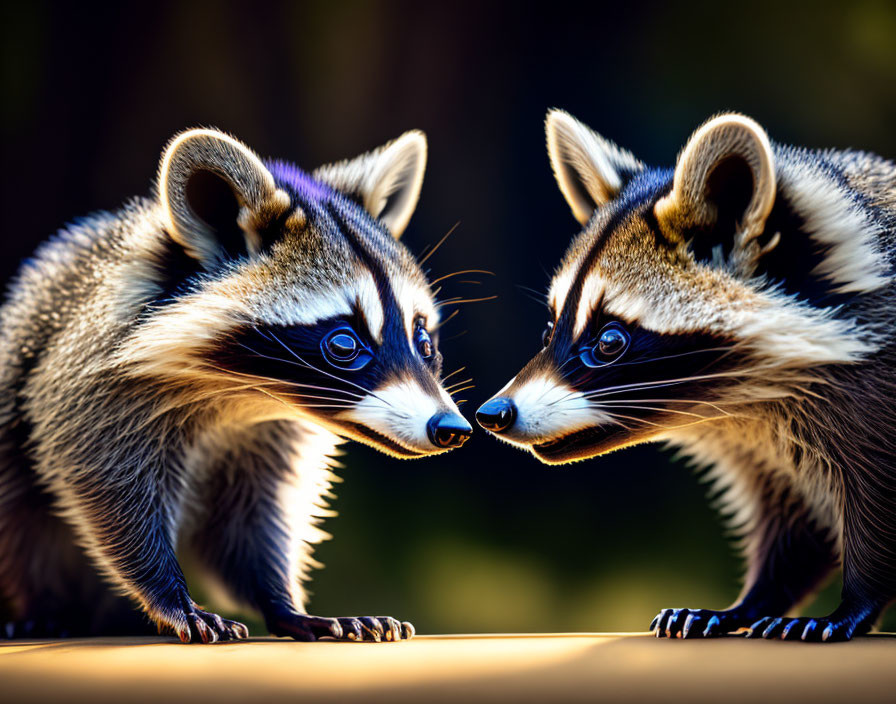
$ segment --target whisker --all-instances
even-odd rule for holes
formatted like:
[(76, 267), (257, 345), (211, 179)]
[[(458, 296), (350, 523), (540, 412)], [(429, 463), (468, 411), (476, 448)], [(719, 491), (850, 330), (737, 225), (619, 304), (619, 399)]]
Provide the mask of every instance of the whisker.
[(281, 392), (280, 395), (285, 396), (307, 398), (327, 401), (344, 403), (347, 407), (351, 407), (355, 405), (354, 403), (345, 399), (301, 393), (302, 392)]
[(543, 306), (550, 311), (550, 306), (542, 298), (534, 296), (526, 292), (522, 292), (525, 297), (541, 306)]
[(462, 366), (450, 373), (442, 377), (441, 382), (444, 384), (445, 381), (451, 377), (465, 370), (467, 366)]
[(478, 273), (495, 276), (494, 272), (488, 270), (476, 269), (467, 269), (450, 273), (437, 278), (430, 283), (433, 286), (440, 282), (459, 275), (474, 273)]
[(706, 422), (714, 419), (710, 418), (704, 418), (693, 422), (674, 425), (666, 425), (660, 424), (640, 418), (619, 414), (607, 413), (611, 416), (618, 416), (619, 417), (653, 426), (662, 430), (673, 430), (688, 427)]
[(389, 406), (394, 408), (393, 404), (384, 399), (373, 392), (358, 384), (342, 378), (318, 368), (310, 364), (303, 359), (271, 332), (271, 337), (298, 360), (307, 367), (317, 372), (341, 382), (346, 383), (363, 391), (365, 395), (371, 395)]
[(312, 408), (335, 409), (343, 409), (341, 410), (349, 409), (353, 407), (352, 405), (324, 404), (304, 404), (300, 404), (300, 408)]
[(435, 326), (434, 331), (438, 330), (459, 313), (461, 309), (455, 309), (452, 313), (442, 320)]
[(615, 413), (608, 413), (608, 415), (619, 418), (623, 418), (627, 420), (638, 422), (653, 426), (659, 428), (663, 429), (667, 429), (666, 426), (638, 417)]
[[(302, 383), (292, 381), (269, 376), (245, 373), (227, 369), (205, 362), (205, 366), (228, 375), (233, 375), (253, 379), (262, 379), (274, 384), (281, 384), (292, 387), (301, 388), (305, 388), (322, 391), (328, 391), (347, 395), (360, 399), (365, 396), (350, 391), (333, 387), (328, 387)], [(289, 364), (296, 364), (288, 360), (284, 360), (277, 358), (261, 355), (250, 348), (246, 348), (263, 357)]]
[(471, 377), (464, 380), (452, 383), (451, 385), (444, 386), (445, 390), (452, 388), (471, 382), (474, 379)]
[[(671, 403), (694, 404), (706, 405), (727, 416), (734, 415), (718, 406), (725, 403), (732, 404), (735, 402), (725, 402), (719, 401), (715, 403), (703, 400), (691, 399), (674, 399), (670, 398), (652, 399), (634, 399), (630, 402), (640, 403), (644, 402), (649, 403)], [(601, 405), (610, 404), (629, 403), (629, 401), (614, 399), (597, 402)]]
[(455, 394), (468, 390), (474, 389), (475, 385), (470, 384), (472, 385), (467, 386), (451, 391), (448, 392), (451, 397)]
[(608, 387), (585, 394), (588, 398), (605, 395), (611, 395), (626, 390), (649, 388), (655, 388), (684, 383), (691, 381), (701, 381), (719, 378), (725, 378), (740, 377), (744, 375), (742, 372), (721, 372), (713, 374), (696, 375), (674, 379), (667, 379), (658, 381), (644, 382), (638, 382), (612, 387)]
[[(662, 406), (654, 406), (634, 405), (626, 403), (610, 406), (613, 408), (619, 407), (625, 409), (643, 410), (654, 411), (659, 411), (684, 415), (705, 419), (710, 419), (711, 417), (691, 412), (683, 411), (676, 409), (666, 408)], [(598, 408), (602, 409), (606, 406), (599, 403)], [(607, 402), (611, 404), (616, 402)]]
[(443, 342), (451, 341), (459, 338), (467, 334), (469, 330), (464, 330), (460, 332), (449, 337), (443, 338)]
[(626, 430), (631, 432), (631, 427), (620, 421), (615, 414), (610, 413), (606, 413), (612, 422)]
[(439, 301), (435, 306), (439, 308), (449, 305), (459, 305), (494, 300), (498, 298), (498, 295), (485, 296), (487, 297), (471, 298), (455, 297)]
[(614, 367), (631, 366), (664, 360), (683, 357), (693, 355), (721, 351), (730, 351), (735, 349), (734, 345), (725, 347), (720, 347), (695, 350), (681, 353), (650, 358), (642, 360), (627, 362), (617, 362), (613, 364)]
[(434, 254), (454, 231), (458, 228), (460, 221), (457, 221), (448, 231), (426, 254), (421, 256), (418, 260), (418, 264), (421, 266)]
[[(561, 365), (558, 367), (557, 372), (561, 372), (567, 365), (578, 360), (578, 356), (573, 356), (568, 359)], [(575, 370), (571, 370), (571, 371), (561, 376), (561, 379), (564, 380), (568, 378)], [(576, 392), (571, 392), (570, 395), (571, 395)]]
[(296, 416), (300, 417), (300, 415), (296, 408), (292, 407), (282, 399), (275, 395), (261, 388), (257, 390), (268, 396), (274, 400), (280, 403), (290, 410)]

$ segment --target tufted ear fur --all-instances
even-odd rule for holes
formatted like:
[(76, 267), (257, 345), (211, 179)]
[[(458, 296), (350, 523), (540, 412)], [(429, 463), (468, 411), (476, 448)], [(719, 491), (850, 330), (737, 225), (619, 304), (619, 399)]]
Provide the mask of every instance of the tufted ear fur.
[(312, 173), (315, 178), (358, 200), (372, 216), (380, 220), (390, 231), (396, 239), (403, 234), (416, 207), (422, 185), (427, 159), (427, 141), (423, 132), (414, 129), (381, 147), (352, 159), (322, 166)]
[(682, 238), (693, 232), (693, 246), (698, 258), (711, 258), (718, 264), (727, 259), (736, 267), (748, 268), (748, 261), (755, 261), (759, 253), (758, 237), (762, 234), (775, 202), (777, 188), (774, 156), (767, 135), (761, 126), (750, 118), (736, 114), (724, 114), (713, 118), (696, 130), (679, 156), (673, 179), (672, 191), (655, 205), (655, 214), (662, 230), (672, 238)]
[(583, 225), (589, 220), (595, 209), (613, 199), (632, 176), (643, 169), (644, 165), (630, 153), (607, 141), (570, 115), (562, 110), (553, 109), (548, 112), (545, 123), (548, 153), (556, 180), (576, 219)]
[(288, 194), (276, 187), (273, 177), (254, 153), (239, 141), (215, 129), (193, 129), (175, 136), (163, 154), (159, 170), (158, 185), (160, 202), (170, 221), (169, 234), (189, 255), (208, 267), (225, 256), (235, 254), (239, 251), (256, 251), (261, 245), (259, 229), (290, 207)]

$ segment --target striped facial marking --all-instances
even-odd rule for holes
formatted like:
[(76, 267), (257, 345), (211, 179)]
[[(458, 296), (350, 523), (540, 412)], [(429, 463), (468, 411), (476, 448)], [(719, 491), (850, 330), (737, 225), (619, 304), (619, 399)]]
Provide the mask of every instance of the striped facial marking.
[[(658, 435), (688, 423), (699, 422), (720, 416), (718, 407), (703, 402), (708, 396), (707, 387), (723, 388), (722, 376), (734, 357), (727, 339), (697, 331), (681, 332), (653, 328), (642, 323), (655, 306), (646, 305), (636, 286), (624, 286), (625, 276), (614, 282), (606, 278), (602, 263), (619, 256), (613, 238), (643, 227), (642, 217), (663, 190), (655, 180), (642, 184), (636, 183), (589, 224), (587, 249), (578, 244), (579, 257), (566, 263), (553, 282), (549, 299), (556, 316), (545, 332), (545, 346), (509, 384), (479, 409), (478, 420), (501, 439), (529, 449), (545, 463), (555, 464), (583, 459)], [(512, 416), (513, 422), (505, 425), (495, 420), (497, 409), (505, 409), (504, 418)], [(661, 313), (651, 319), (659, 322)]]
[[(331, 291), (335, 302), (295, 301), (291, 309), (305, 312), (303, 323), (267, 315), (264, 323), (243, 327), (232, 334), (217, 356), (222, 367), (267, 382), (264, 392), (341, 434), (398, 457), (415, 457), (461, 446), (472, 431), (438, 381), (441, 371), (441, 358), (434, 335), (438, 317), (427, 284), (412, 259), (379, 223), (356, 203), (293, 168), (275, 164), (275, 176), (301, 210), (306, 225), (317, 229), (342, 260), (349, 258), (349, 280)], [(328, 300), (325, 286), (317, 297)]]

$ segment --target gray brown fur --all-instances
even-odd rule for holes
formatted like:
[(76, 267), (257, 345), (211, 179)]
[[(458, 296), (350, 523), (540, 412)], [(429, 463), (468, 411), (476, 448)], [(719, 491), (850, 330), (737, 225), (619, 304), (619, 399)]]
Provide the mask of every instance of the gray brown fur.
[[(338, 445), (349, 436), (405, 457), (438, 453), (393, 392), (394, 413), (378, 407), (375, 416), (352, 402), (375, 399), (359, 392), (332, 391), (339, 414), (320, 409), (290, 386), (221, 368), (212, 357), (238, 329), (260, 325), (307, 325), (359, 311), (371, 325), (372, 337), (380, 336), (386, 312), (370, 273), (329, 220), (314, 219), (274, 179), (254, 152), (214, 129), (178, 134), (163, 154), (157, 197), (135, 199), (120, 210), (78, 220), (40, 248), (14, 281), (0, 316), (0, 595), (7, 603), (6, 635), (87, 635), (159, 631), (206, 642), (246, 636), (246, 627), (197, 608), (190, 597), (174, 549), (194, 553), (214, 593), (261, 612), (274, 633), (312, 640), (322, 636), (378, 640), (409, 638), (414, 629), (389, 617), (330, 619), (307, 616), (303, 583), (313, 565), (312, 546), (328, 536), (318, 526), (326, 516)], [(409, 252), (397, 241), (416, 203), (425, 162), (425, 137), (414, 131), (371, 154), (327, 168), (352, 197), (378, 189), (376, 210), (358, 205), (334, 192), (330, 197), (365, 231), (394, 287), (404, 292), (402, 316), (436, 326), (438, 316), (427, 281)], [(215, 231), (194, 212), (186, 196), (186, 183), (196, 171), (210, 172), (228, 184), (240, 213), (234, 227), (246, 240), (242, 257), (228, 257)], [(416, 394), (418, 405), (457, 411), (432, 374), (417, 364), (416, 376), (430, 391)], [(379, 435), (371, 439), (355, 432), (369, 417)]]
[[(773, 144), (756, 122), (739, 115), (719, 115), (694, 133), (673, 171), (648, 168), (565, 113), (554, 111), (548, 116), (548, 146), (556, 176), (575, 216), (584, 224), (553, 279), (549, 298), (555, 322), (550, 344), (489, 403), (515, 404), (515, 422), (495, 434), (552, 464), (583, 459), (640, 442), (665, 441), (706, 469), (721, 507), (742, 539), (748, 565), (743, 595), (729, 610), (667, 609), (653, 623), (658, 636), (709, 637), (749, 627), (756, 637), (839, 641), (867, 631), (896, 594), (896, 228), (896, 165), (873, 154), (845, 151), (813, 151)], [(630, 350), (621, 365), (579, 372), (564, 361), (609, 318), (677, 352), (661, 363), (673, 372), (688, 359), (702, 360), (679, 379)], [(843, 605), (827, 618), (784, 618), (839, 563), (844, 569)], [(737, 218), (721, 223), (721, 215), (732, 201), (738, 205)], [(740, 181), (721, 167), (733, 165), (739, 169)]]

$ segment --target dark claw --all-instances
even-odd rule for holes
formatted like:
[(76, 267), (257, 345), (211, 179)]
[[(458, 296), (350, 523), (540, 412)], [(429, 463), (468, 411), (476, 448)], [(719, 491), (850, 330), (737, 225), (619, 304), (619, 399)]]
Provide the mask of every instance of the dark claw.
[(371, 617), (359, 617), (358, 619), (364, 626), (372, 631), (381, 638), (385, 635), (384, 627), (380, 619)]
[(186, 613), (187, 628), (177, 633), (181, 640), (186, 643), (193, 642), (212, 643), (248, 638), (248, 629), (242, 624), (238, 622), (224, 619), (217, 614), (202, 610), (192, 602), (187, 608), (191, 609)]
[(801, 636), (801, 640), (805, 641), (809, 641), (813, 640), (812, 636), (818, 625), (818, 622), (814, 619), (809, 619), (802, 632)]
[(688, 610), (686, 609), (676, 609), (667, 624), (666, 631), (666, 636), (672, 638), (679, 637), (685, 616)]
[(719, 634), (719, 630), (721, 623), (719, 616), (715, 614), (711, 616), (703, 633), (703, 637), (707, 638)]
[(658, 616), (655, 631), (656, 637), (661, 638), (667, 636), (668, 621), (676, 610), (677, 609), (663, 609)]
[(760, 638), (766, 626), (771, 622), (772, 618), (770, 617), (764, 617), (750, 625), (750, 630), (747, 637), (752, 638)]
[[(381, 642), (385, 640), (398, 640), (412, 637), (415, 633), (412, 625), (407, 623), (403, 624), (390, 617), (354, 617), (322, 618), (283, 610), (268, 616), (268, 627), (271, 633), (278, 636), (288, 636), (297, 640), (312, 641), (322, 638), (331, 638), (344, 641), (367, 642)], [(243, 629), (242, 624), (237, 624)]]
[(698, 633), (701, 633), (699, 627), (702, 622), (702, 616), (694, 612), (690, 612), (685, 620), (684, 625), (681, 631), (681, 636), (684, 640), (688, 638), (691, 630), (696, 624), (698, 630), (694, 632), (696, 638)]
[(762, 637), (766, 639), (777, 638), (784, 624), (784, 618), (775, 618), (762, 633)]
[(780, 635), (781, 640), (796, 640), (801, 632), (798, 627), (800, 623), (800, 619), (791, 619), (785, 625)]
[(360, 617), (356, 620), (360, 623), (364, 633), (364, 640), (380, 642), (384, 639), (385, 634), (383, 628), (378, 619), (370, 617)]
[(337, 618), (342, 628), (343, 634), (343, 639), (355, 641), (362, 641), (364, 638), (361, 623), (356, 619), (352, 617)]
[(380, 616), (376, 618), (383, 626), (385, 633), (385, 639), (388, 641), (398, 641), (402, 639), (401, 624), (395, 619), (388, 616)]
[(218, 636), (214, 629), (209, 627), (198, 613), (188, 614), (188, 619), (192, 631), (196, 633), (201, 641), (206, 644), (217, 642)]
[(239, 622), (231, 621), (226, 621), (233, 635), (234, 639), (249, 639), (249, 631), (246, 625)]
[(657, 614), (659, 615), (655, 616), (651, 623), (649, 627), (649, 631), (654, 632), (660, 619), (661, 614)]

